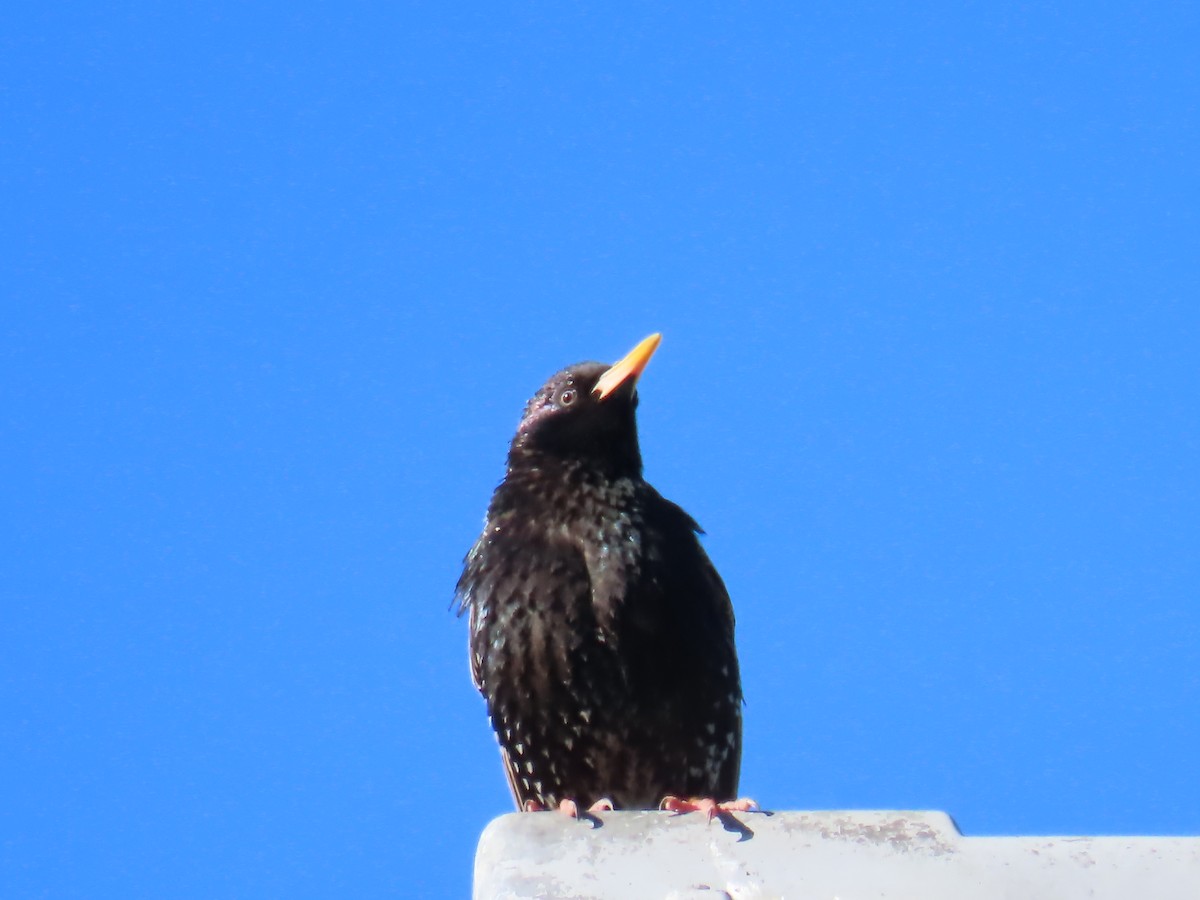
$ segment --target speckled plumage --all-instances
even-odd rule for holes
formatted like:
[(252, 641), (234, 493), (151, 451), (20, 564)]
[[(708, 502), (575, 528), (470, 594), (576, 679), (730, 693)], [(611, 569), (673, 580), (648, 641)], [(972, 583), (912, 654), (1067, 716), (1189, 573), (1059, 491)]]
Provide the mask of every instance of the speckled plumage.
[(645, 361), (602, 400), (592, 391), (607, 367), (591, 362), (559, 371), (529, 402), (509, 452), (507, 474), (491, 499), (483, 532), (467, 557), (456, 591), (462, 610), (469, 611), (471, 676), (486, 700), (517, 806), (555, 807), (569, 799), (584, 807), (606, 797), (618, 808), (653, 808), (668, 794), (729, 800), (737, 793), (741, 743), (741, 697), (732, 608), (723, 583), (697, 539), (697, 523), (643, 480), (635, 417), (637, 377)]

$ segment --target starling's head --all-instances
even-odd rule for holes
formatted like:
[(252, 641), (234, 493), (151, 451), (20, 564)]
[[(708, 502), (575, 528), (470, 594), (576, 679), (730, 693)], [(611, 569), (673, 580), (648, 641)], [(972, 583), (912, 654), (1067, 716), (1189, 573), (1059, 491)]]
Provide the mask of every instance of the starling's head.
[(576, 364), (555, 374), (528, 402), (512, 446), (512, 456), (536, 453), (601, 462), (615, 469), (640, 472), (641, 460), (637, 437), (635, 411), (637, 405), (636, 382), (662, 339), (660, 334), (654, 334), (646, 338), (619, 362), (611, 366), (593, 362)]

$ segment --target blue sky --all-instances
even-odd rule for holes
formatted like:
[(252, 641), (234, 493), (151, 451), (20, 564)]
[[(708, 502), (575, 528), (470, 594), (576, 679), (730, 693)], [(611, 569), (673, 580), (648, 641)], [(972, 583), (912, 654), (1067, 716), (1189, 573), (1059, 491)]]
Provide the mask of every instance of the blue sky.
[(0, 33), (0, 255), (3, 261), (0, 627), (0, 892), (9, 897), (464, 895), (477, 833), (510, 803), (482, 705), (467, 677), (465, 624), (448, 610), (461, 559), (476, 534), (524, 400), (557, 368), (584, 359), (614, 360), (651, 330), (666, 338), (642, 382), (641, 424), (648, 479), (695, 515), (735, 601), (747, 704), (742, 790), (772, 808), (944, 808), (967, 833), (1200, 833), (1200, 619), (1198, 339), (1200, 16), (1192, 4), (927, 5), (711, 4), (328, 5), (302, 1), (283, 5), (58, 4), (9, 10)]

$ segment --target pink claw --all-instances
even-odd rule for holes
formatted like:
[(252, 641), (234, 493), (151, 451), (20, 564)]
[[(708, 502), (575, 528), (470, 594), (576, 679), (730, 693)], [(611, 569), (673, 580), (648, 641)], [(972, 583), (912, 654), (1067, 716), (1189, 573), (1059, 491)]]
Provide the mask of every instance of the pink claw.
[(660, 802), (660, 810), (682, 813), (697, 811), (704, 812), (709, 822), (717, 815), (724, 812), (748, 812), (758, 810), (758, 805), (753, 799), (745, 798), (717, 803), (713, 798), (699, 798), (685, 799), (669, 795)]
[[(571, 799), (563, 799), (557, 807), (558, 812), (571, 818), (579, 818), (579, 808), (577, 802)], [(606, 798), (601, 798), (593, 803), (586, 811), (589, 814), (615, 810), (612, 801)], [(527, 800), (523, 805), (523, 812), (537, 812), (547, 810), (544, 805), (534, 800)]]

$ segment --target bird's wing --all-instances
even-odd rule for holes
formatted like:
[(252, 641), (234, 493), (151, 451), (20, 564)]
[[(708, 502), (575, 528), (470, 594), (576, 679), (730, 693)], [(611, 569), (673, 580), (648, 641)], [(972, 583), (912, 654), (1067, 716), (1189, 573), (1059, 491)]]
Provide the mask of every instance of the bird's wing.
[(735, 641), (735, 623), (733, 607), (725, 584), (698, 539), (701, 530), (694, 520), (678, 506), (663, 499), (659, 550), (663, 564), (654, 569), (661, 582), (665, 616), (674, 624), (673, 635), (679, 642), (677, 664), (689, 673), (697, 706), (687, 717), (707, 734), (720, 736), (729, 743), (716, 778), (716, 793), (727, 800), (736, 796), (739, 778), (742, 734), (742, 695)]
[(507, 749), (501, 745), (501, 753), (504, 770), (511, 795), (518, 811), (525, 811), (525, 800), (533, 799), (523, 795), (518, 776), (517, 766)]
[[(458, 615), (468, 611), (469, 629), (469, 666), (473, 686), (487, 698), (490, 714), (492, 701), (484, 683), (484, 643), (479, 640), (484, 621), (491, 611), (490, 597), (491, 583), (484, 576), (481, 558), (481, 546), (477, 543), (464, 561), (464, 570), (456, 587), (455, 597), (458, 605)], [(519, 784), (516, 764), (505, 745), (502, 735), (497, 731), (503, 767), (510, 791), (518, 811), (523, 811), (526, 798), (522, 794)]]
[(722, 762), (717, 780), (716, 794), (720, 797), (732, 799), (737, 796), (740, 773), (742, 741), (742, 712), (743, 698), (734, 635), (735, 622), (732, 604), (723, 580), (697, 540), (695, 545), (699, 558), (694, 569), (699, 585), (693, 595), (706, 610), (706, 615), (712, 618), (710, 629), (711, 638), (701, 638), (712, 641), (712, 651), (717, 672), (726, 671), (730, 673), (728, 680), (721, 688), (729, 691), (728, 700), (716, 714), (724, 721), (717, 723), (715, 731), (726, 733), (729, 744), (729, 751)]
[[(481, 653), (474, 643), (469, 642), (469, 666), (472, 683), (476, 689), (482, 691), (481, 673), (483, 660)], [(478, 607), (472, 605), (470, 609), (469, 622), (469, 633), (473, 635), (478, 631)]]
[(548, 775), (537, 768), (544, 754), (542, 730), (547, 710), (571, 705), (571, 674), (580, 633), (590, 637), (596, 627), (591, 615), (590, 575), (582, 552), (571, 542), (557, 536), (550, 540), (526, 530), (514, 530), (485, 548), (471, 551), (458, 586), (460, 605), (470, 616), (469, 662), (473, 683), (484, 696), (501, 751), (506, 777), (518, 809), (529, 799), (543, 804), (542, 783), (548, 793), (552, 790)]
[[(458, 615), (469, 612), (469, 634), (473, 636), (477, 634), (482, 623), (481, 619), (489, 614), (486, 595), (488, 590), (482, 567), (482, 536), (465, 558), (463, 571), (456, 585), (454, 597)], [(482, 656), (473, 639), (469, 646), (469, 665), (472, 682), (477, 690), (482, 690), (481, 676)]]

